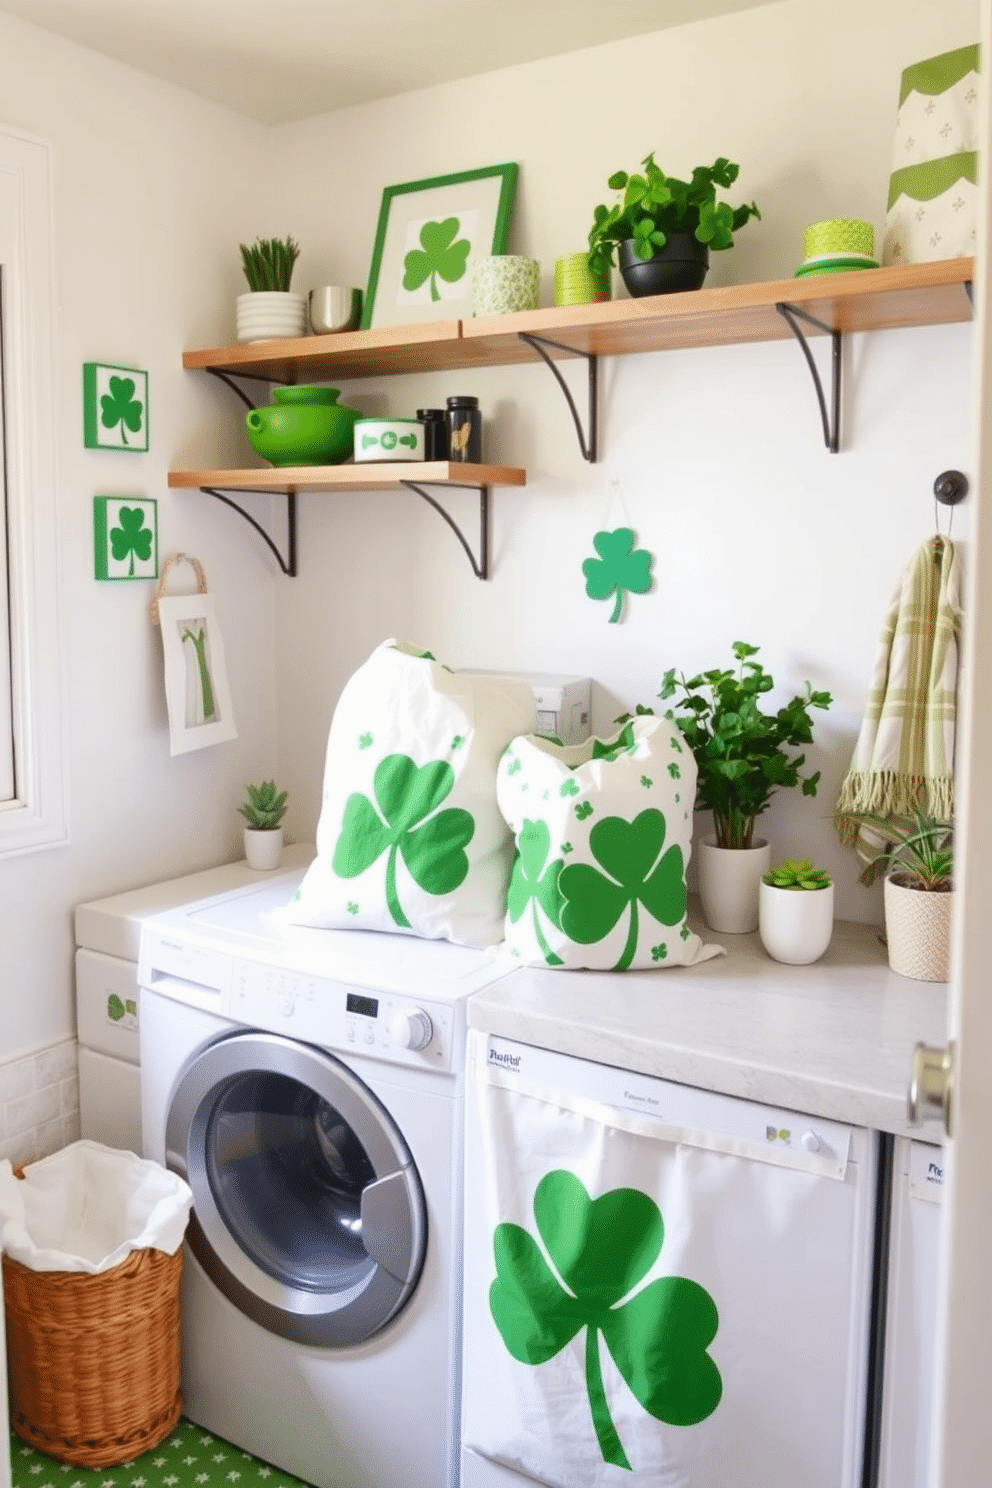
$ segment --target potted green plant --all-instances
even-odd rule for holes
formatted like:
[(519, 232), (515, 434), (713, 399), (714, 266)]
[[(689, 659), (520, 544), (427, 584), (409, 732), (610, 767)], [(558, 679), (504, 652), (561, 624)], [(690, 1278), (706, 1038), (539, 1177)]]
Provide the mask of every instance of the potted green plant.
[(248, 292), (238, 296), (236, 303), (237, 338), (240, 342), (303, 336), (306, 324), (306, 300), (304, 295), (293, 292), (290, 287), (295, 263), (299, 254), (299, 245), (289, 236), (284, 239), (256, 239), (253, 244), (239, 244), (242, 268), (249, 287)]
[(827, 950), (833, 931), (834, 886), (828, 871), (814, 867), (811, 859), (787, 859), (770, 868), (762, 877), (759, 887), (759, 934), (765, 950), (774, 960), (793, 965), (811, 964)]
[(602, 276), (616, 263), (630, 295), (639, 296), (700, 288), (708, 271), (710, 250), (723, 251), (733, 246), (733, 234), (754, 217), (760, 219), (760, 212), (754, 201), (735, 207), (716, 199), (717, 188), (729, 188), (737, 178), (740, 166), (721, 156), (712, 165), (695, 167), (689, 180), (667, 175), (655, 162), (653, 151), (642, 162), (642, 171), (629, 174), (621, 169), (608, 178), (608, 187), (621, 194), (612, 206), (596, 205), (589, 240), (588, 264), (591, 272)]
[(884, 921), (889, 965), (896, 973), (918, 980), (945, 982), (949, 980), (954, 877), (953, 825), (917, 804), (908, 818), (889, 818), (873, 813), (842, 812), (835, 819), (855, 824), (869, 834), (871, 856), (859, 879), (869, 885), (884, 871)]
[(769, 844), (754, 837), (755, 824), (777, 790), (801, 785), (803, 795), (815, 796), (821, 772), (803, 775), (806, 754), (790, 752), (813, 741), (811, 709), (827, 709), (833, 701), (830, 692), (813, 690), (811, 684), (772, 714), (761, 710), (760, 699), (774, 688), (774, 679), (755, 658), (760, 648), (738, 640), (731, 648), (738, 667), (709, 670), (687, 678), (672, 668), (665, 673), (658, 697), (664, 701), (677, 697), (679, 701), (665, 713), (689, 743), (697, 768), (695, 808), (712, 813), (714, 836), (698, 845), (699, 886), (706, 923), (714, 930), (738, 934), (758, 928), (759, 879), (770, 867)]
[(250, 868), (261, 870), (277, 868), (281, 860), (283, 844), (282, 820), (287, 806), (288, 792), (277, 788), (273, 779), (254, 784), (245, 784), (246, 799), (238, 808), (246, 822), (243, 832), (245, 856)]

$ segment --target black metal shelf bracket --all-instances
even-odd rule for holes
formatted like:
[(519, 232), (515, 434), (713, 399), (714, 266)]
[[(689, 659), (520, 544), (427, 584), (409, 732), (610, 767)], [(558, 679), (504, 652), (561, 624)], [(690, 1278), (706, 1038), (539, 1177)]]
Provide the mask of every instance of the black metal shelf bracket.
[[(595, 463), (597, 459), (597, 405), (598, 401), (597, 356), (548, 338), (525, 332), (518, 332), (519, 338), (530, 346), (541, 357), (556, 379), (565, 397), (575, 425), (580, 450), (586, 462)], [(556, 363), (544, 348), (551, 347), (586, 359), (588, 371), (588, 407), (587, 422), (588, 436), (584, 431), (574, 398)]]
[[(271, 537), (251, 513), (219, 489), (202, 485), (201, 490), (227, 505), (240, 514), (258, 533), (274, 555), (283, 573), (288, 577), (296, 577), (298, 573), (297, 556), (297, 493), (292, 490), (286, 492), (287, 506), (287, 550), (285, 558)], [(282, 494), (277, 491), (270, 494)]]
[[(801, 347), (812, 377), (819, 405), (826, 447), (832, 454), (839, 451), (841, 396), (841, 357), (842, 333), (794, 305), (778, 302), (776, 308), (786, 321)], [(831, 409), (828, 413), (822, 382), (808, 343), (808, 339), (799, 324), (800, 320), (828, 334), (831, 339), (832, 386)]]
[(403, 479), (398, 483), (420, 496), (439, 513), (455, 534), (467, 555), (475, 576), (481, 580), (489, 579), (489, 486), (448, 481), (444, 485), (476, 490), (479, 494), (480, 532), (479, 557), (476, 558), (466, 538), (452, 517), (434, 496), (424, 489), (422, 484), (411, 480)]
[[(224, 383), (242, 400), (249, 410), (254, 410), (258, 406), (238, 384), (234, 379), (234, 375), (216, 368), (209, 367), (205, 369), (208, 373)], [(265, 380), (253, 376), (253, 374), (238, 374), (250, 380)]]

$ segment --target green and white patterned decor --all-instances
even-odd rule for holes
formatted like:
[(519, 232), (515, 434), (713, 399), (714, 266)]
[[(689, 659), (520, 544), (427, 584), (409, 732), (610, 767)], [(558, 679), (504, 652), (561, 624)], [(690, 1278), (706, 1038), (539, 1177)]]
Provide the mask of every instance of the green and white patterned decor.
[(155, 579), (158, 575), (157, 501), (152, 498), (101, 495), (93, 498), (94, 516), (94, 577), (99, 580)]
[(146, 452), (149, 446), (148, 397), (148, 375), (146, 371), (92, 362), (83, 365), (84, 444), (86, 448), (124, 450), (132, 452)]
[(495, 255), (479, 259), (472, 272), (472, 299), (473, 315), (479, 317), (538, 309), (540, 288), (540, 265), (537, 260), (519, 255)]

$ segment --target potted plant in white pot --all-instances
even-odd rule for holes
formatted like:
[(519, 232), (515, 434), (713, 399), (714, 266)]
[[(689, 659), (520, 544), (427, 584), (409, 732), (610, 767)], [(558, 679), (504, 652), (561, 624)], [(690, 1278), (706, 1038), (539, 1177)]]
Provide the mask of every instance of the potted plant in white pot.
[(588, 267), (593, 274), (602, 275), (616, 262), (628, 292), (635, 297), (701, 288), (708, 270), (710, 250), (726, 250), (733, 246), (735, 232), (761, 213), (753, 202), (734, 207), (716, 200), (717, 187), (728, 188), (737, 178), (740, 166), (721, 156), (710, 166), (696, 166), (688, 181), (667, 174), (656, 165), (653, 152), (643, 160), (641, 172), (618, 171), (608, 179), (608, 187), (622, 194), (612, 206), (597, 204), (589, 237)]
[(687, 679), (673, 668), (666, 672), (658, 696), (665, 701), (678, 694), (681, 701), (664, 715), (675, 723), (691, 748), (697, 765), (696, 809), (711, 812), (715, 834), (698, 844), (698, 883), (706, 925), (717, 932), (746, 933), (758, 928), (759, 882), (771, 865), (768, 841), (755, 838), (755, 824), (777, 790), (801, 785), (803, 795), (815, 797), (820, 771), (804, 776), (805, 753), (793, 754), (789, 750), (812, 742), (811, 709), (827, 709), (833, 700), (829, 692), (812, 690), (811, 684), (774, 713), (763, 713), (758, 700), (774, 688), (773, 678), (754, 658), (760, 648), (738, 640), (731, 648), (738, 668), (708, 670)]
[(283, 831), (281, 823), (286, 810), (288, 794), (285, 790), (278, 790), (273, 779), (256, 784), (245, 784), (246, 799), (238, 809), (248, 823), (243, 830), (245, 856), (250, 868), (258, 870), (272, 870), (280, 865), (283, 846)]
[(247, 342), (271, 339), (294, 338), (304, 335), (306, 323), (306, 297), (290, 290), (293, 269), (299, 253), (298, 243), (290, 236), (284, 239), (257, 239), (253, 245), (240, 244), (242, 267), (250, 290), (236, 298), (236, 328), (238, 341)]
[(861, 882), (869, 885), (885, 870), (883, 907), (888, 958), (891, 969), (908, 978), (942, 983), (949, 981), (953, 892), (954, 854), (952, 824), (917, 805), (909, 818), (891, 819), (871, 813), (839, 813), (839, 819), (857, 823), (879, 841), (879, 847), (859, 877)]
[(763, 875), (759, 887), (759, 934), (763, 947), (771, 958), (787, 964), (800, 965), (810, 964), (823, 955), (829, 945), (833, 929), (834, 887), (828, 871), (814, 867), (811, 859), (785, 859)]

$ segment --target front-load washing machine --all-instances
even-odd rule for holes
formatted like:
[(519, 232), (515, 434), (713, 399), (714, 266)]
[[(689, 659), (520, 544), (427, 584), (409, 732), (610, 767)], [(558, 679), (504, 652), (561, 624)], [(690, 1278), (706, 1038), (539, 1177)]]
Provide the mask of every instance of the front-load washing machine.
[(464, 1038), (466, 998), (507, 969), (482, 952), (416, 937), (283, 926), (278, 918), (302, 875), (297, 873), (144, 921), (139, 962), (142, 1113), (145, 1153), (185, 1176), (193, 1191), (182, 1309), (184, 1413), (197, 1424), (321, 1488), (452, 1488), (458, 1479)]

